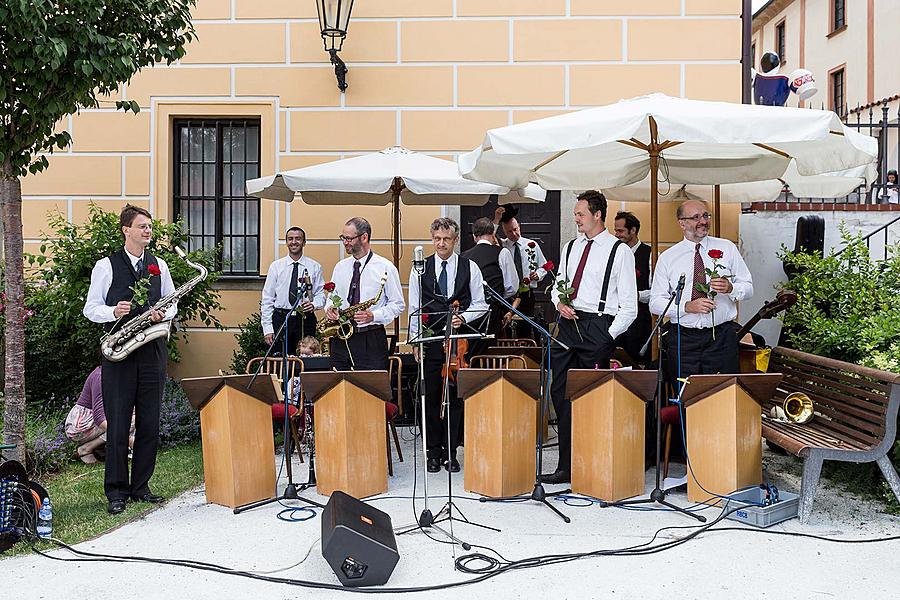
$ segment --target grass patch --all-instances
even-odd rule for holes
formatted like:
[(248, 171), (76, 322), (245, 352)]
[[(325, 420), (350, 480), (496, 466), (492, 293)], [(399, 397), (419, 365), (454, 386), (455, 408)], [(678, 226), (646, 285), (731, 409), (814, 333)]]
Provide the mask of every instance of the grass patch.
[[(98, 536), (127, 522), (140, 517), (157, 507), (146, 503), (128, 503), (125, 512), (118, 515), (109, 515), (103, 488), (104, 469), (102, 464), (87, 465), (79, 461), (66, 464), (63, 469), (45, 481), (38, 481), (48, 490), (53, 506), (54, 537), (70, 544), (75, 544)], [(150, 482), (152, 491), (169, 499), (203, 482), (203, 470), (201, 444), (198, 440), (171, 448), (161, 449), (158, 455), (155, 472)], [(20, 542), (7, 551), (3, 556), (21, 555), (32, 552), (29, 544)], [(56, 546), (41, 543), (41, 547), (51, 548)]]

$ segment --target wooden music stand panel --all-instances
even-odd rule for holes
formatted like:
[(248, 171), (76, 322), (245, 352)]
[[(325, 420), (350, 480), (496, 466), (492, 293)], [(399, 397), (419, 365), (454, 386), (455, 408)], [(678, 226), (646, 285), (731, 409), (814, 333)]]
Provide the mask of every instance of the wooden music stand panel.
[(357, 498), (361, 498), (386, 492), (388, 488), (387, 477), (387, 453), (385, 431), (385, 402), (347, 380), (342, 380), (316, 399), (314, 407), (314, 421), (317, 462), (317, 491), (328, 496), (338, 489)]
[(757, 401), (735, 380), (732, 384), (686, 406), (687, 448), (691, 467), (688, 478), (688, 501), (714, 503), (719, 499), (713, 494), (726, 495), (744, 487), (759, 484), (762, 480), (761, 458), (762, 454), (761, 409)]
[(598, 377), (599, 384), (572, 399), (572, 454), (571, 475), (573, 492), (579, 493), (609, 501), (615, 501), (641, 495), (644, 487), (644, 446), (646, 401), (640, 398), (614, 376), (610, 377)]
[(200, 411), (205, 484), (207, 502), (227, 506), (232, 508), (272, 497), (275, 489), (275, 458), (270, 405), (255, 398), (230, 385), (222, 385)]
[(536, 433), (537, 401), (517, 385), (502, 375), (465, 399), (465, 451), (464, 490), (492, 497), (517, 495), (531, 490), (534, 482), (535, 460), (534, 446)]

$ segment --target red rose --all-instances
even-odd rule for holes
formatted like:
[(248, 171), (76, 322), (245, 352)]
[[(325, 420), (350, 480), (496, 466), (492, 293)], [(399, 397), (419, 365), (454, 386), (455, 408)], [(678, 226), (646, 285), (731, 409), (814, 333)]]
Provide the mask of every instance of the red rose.
[(546, 271), (551, 271), (553, 270), (555, 266), (553, 262), (552, 261), (548, 261), (541, 267)]
[(723, 257), (723, 253), (721, 250), (717, 249), (712, 249), (708, 251), (708, 254), (711, 258), (716, 259), (720, 259)]
[(524, 285), (529, 285), (530, 283), (530, 278), (526, 276), (526, 277), (523, 278), (522, 283)]
[(325, 292), (332, 292), (335, 290), (336, 286), (333, 282), (326, 282), (323, 287)]
[(155, 264), (150, 264), (147, 268), (148, 271), (151, 276), (159, 276), (161, 273), (160, 268)]
[(421, 314), (421, 320), (423, 324), (426, 324), (429, 320), (429, 314), (425, 313)]
[(527, 244), (528, 247), (533, 249), (534, 248), (536, 247), (536, 243), (533, 241), (532, 241)]

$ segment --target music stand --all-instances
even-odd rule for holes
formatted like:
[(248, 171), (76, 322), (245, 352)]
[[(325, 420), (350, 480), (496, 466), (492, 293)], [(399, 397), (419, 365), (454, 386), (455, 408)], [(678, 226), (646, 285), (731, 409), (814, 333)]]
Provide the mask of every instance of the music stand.
[(554, 343), (567, 350), (571, 349), (567, 345), (553, 337), (550, 332), (513, 306), (495, 290), (485, 284), (484, 288), (490, 295), (508, 309), (520, 317), (542, 335), (544, 342), (544, 346), (542, 370), (542, 396), (538, 413), (538, 421), (536, 429), (536, 459), (535, 484), (531, 494), (527, 496), (521, 495), (497, 498), (480, 497), (480, 502), (488, 502), (527, 499), (541, 503), (548, 507), (567, 523), (571, 523), (571, 519), (547, 501), (547, 498), (570, 493), (570, 489), (555, 492), (547, 493), (541, 481), (543, 446), (543, 426), (545, 415), (549, 401), (550, 347)]
[[(304, 290), (301, 294), (298, 289), (297, 297), (278, 331), (275, 335), (256, 371), (246, 387), (250, 389), (264, 366), (267, 359), (271, 354), (276, 343), (282, 338), (282, 368), (283, 398), (285, 405), (283, 425), (284, 451), (288, 482), (282, 494), (263, 500), (236, 507), (233, 511), (236, 514), (264, 505), (285, 500), (298, 500), (317, 507), (324, 509), (324, 505), (309, 499), (299, 496), (297, 486), (293, 483), (291, 459), (291, 444), (289, 406), (290, 395), (289, 395), (288, 358), (289, 354), (287, 328), (290, 319), (300, 317), (296, 312), (307, 291), (307, 285), (305, 281), (301, 284)], [(315, 484), (314, 471), (309, 481), (301, 487), (302, 491)]]

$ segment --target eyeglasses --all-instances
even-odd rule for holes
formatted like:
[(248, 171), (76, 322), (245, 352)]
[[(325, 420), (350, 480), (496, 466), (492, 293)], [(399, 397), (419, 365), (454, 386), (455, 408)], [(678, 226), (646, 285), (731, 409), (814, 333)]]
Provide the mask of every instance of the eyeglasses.
[(338, 237), (339, 241), (346, 242), (350, 242), (358, 238), (364, 234), (358, 234), (358, 235), (350, 237), (351, 236), (343, 236), (343, 235)]
[(688, 217), (682, 217), (677, 220), (687, 220), (696, 223), (702, 220), (706, 220), (707, 221), (711, 219), (712, 215), (709, 213), (705, 213), (701, 214)]

